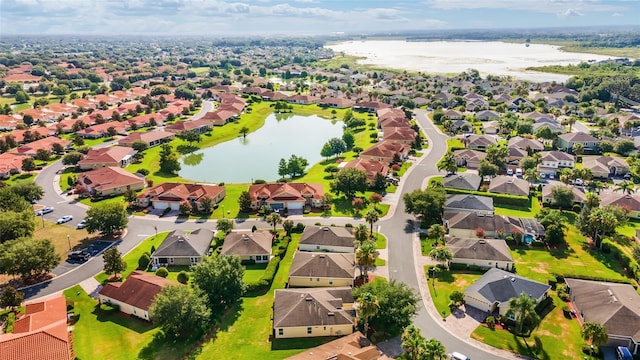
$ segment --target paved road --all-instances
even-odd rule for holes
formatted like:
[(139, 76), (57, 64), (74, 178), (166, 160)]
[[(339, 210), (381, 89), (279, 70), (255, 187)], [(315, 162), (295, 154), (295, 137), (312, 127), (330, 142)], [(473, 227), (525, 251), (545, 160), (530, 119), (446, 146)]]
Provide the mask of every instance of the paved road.
[[(404, 202), (400, 193), (397, 206), (391, 208), (392, 213), (378, 223), (379, 231), (388, 237), (389, 273), (391, 278), (405, 283), (419, 291), (412, 242), (415, 235), (414, 217), (404, 212)], [(437, 163), (447, 150), (446, 142), (447, 136), (440, 133), (426, 117), (427, 112), (416, 110), (416, 120), (430, 139), (429, 147), (418, 163), (414, 164), (401, 183), (401, 193), (406, 193), (422, 187), (425, 178), (441, 174), (436, 168)], [(194, 229), (205, 226), (215, 228), (215, 220), (197, 224), (193, 221), (177, 222), (173, 219), (163, 219), (147, 217), (131, 217), (126, 235), (118, 244), (119, 250), (124, 253), (130, 251), (144, 239), (154, 234), (156, 226), (159, 232), (177, 229)], [(427, 338), (437, 338), (451, 351), (458, 351), (466, 354), (474, 359), (499, 359), (499, 357), (476, 347), (454, 336), (441, 326), (442, 319), (431, 316), (423, 303), (415, 321)], [(67, 224), (74, 227), (84, 216), (86, 208), (80, 204), (59, 194), (54, 184), (57, 170), (63, 166), (58, 161), (42, 171), (36, 179), (37, 183), (44, 187), (45, 193), (42, 203), (49, 206), (55, 206), (57, 211), (44, 217), (54, 219), (62, 213), (74, 215), (74, 221)], [(26, 298), (40, 297), (63, 290), (99, 273), (103, 267), (102, 257), (95, 257), (73, 270), (55, 278), (48, 282), (24, 289)], [(310, 225), (319, 221), (325, 224), (331, 223), (339, 226), (347, 223), (358, 224), (352, 218), (305, 218), (296, 220)], [(236, 221), (236, 228), (251, 228), (254, 224), (261, 228), (270, 226), (260, 219), (249, 219)]]

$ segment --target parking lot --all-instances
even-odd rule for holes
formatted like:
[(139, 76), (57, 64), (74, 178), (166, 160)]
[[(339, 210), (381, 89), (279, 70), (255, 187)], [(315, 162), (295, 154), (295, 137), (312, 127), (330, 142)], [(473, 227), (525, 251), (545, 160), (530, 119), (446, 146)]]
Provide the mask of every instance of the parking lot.
[[(110, 247), (118, 244), (118, 242), (97, 240), (91, 243), (90, 245), (83, 249), (74, 249), (74, 251), (81, 251), (83, 250), (89, 253), (91, 257), (95, 257), (95, 256), (100, 254)], [(66, 258), (51, 272), (56, 275), (60, 275), (73, 269), (83, 264), (84, 261), (77, 260), (73, 260)]]

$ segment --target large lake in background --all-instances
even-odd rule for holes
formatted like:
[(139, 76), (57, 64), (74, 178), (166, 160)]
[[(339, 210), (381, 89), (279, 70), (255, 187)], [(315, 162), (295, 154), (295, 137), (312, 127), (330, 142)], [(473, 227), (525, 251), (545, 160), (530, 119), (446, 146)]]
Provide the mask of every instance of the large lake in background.
[(539, 44), (532, 44), (527, 48), (524, 43), (488, 42), (476, 41), (453, 41), (411, 42), (394, 40), (384, 41), (349, 41), (325, 46), (337, 52), (343, 52), (348, 55), (367, 57), (357, 62), (364, 64), (369, 64), (383, 67), (430, 73), (455, 74), (471, 69), (477, 69), (483, 77), (488, 74), (512, 76), (518, 79), (536, 81), (534, 82), (551, 81), (564, 82), (570, 77), (566, 75), (529, 71), (524, 70), (528, 67), (535, 67), (549, 65), (562, 65), (577, 64), (583, 61), (596, 60), (605, 60), (613, 57), (600, 55), (581, 53), (573, 53), (560, 51), (558, 46)]
[(246, 140), (241, 137), (183, 156), (180, 160), (182, 168), (179, 174), (182, 178), (211, 183), (249, 183), (256, 179), (261, 179), (269, 181), (277, 180), (279, 176), (277, 171), (280, 158), (288, 159), (293, 154), (307, 159), (310, 166), (322, 160), (320, 153), (323, 145), (332, 137), (342, 137), (342, 121), (324, 119), (317, 116), (301, 116), (289, 114), (272, 114), (267, 117), (263, 127), (254, 132), (247, 135)]

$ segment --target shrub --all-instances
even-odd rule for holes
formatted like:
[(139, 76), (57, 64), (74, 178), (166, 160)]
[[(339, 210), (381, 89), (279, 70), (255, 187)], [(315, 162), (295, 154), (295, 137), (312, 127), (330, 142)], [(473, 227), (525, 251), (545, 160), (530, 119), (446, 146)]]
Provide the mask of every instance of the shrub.
[(160, 217), (167, 215), (171, 210), (172, 209), (168, 207), (164, 209), (161, 214)]
[(155, 275), (160, 277), (167, 278), (168, 274), (169, 274), (168, 270), (164, 267), (160, 267), (155, 273)]
[(150, 172), (149, 170), (142, 168), (137, 171), (137, 173), (138, 173), (144, 176), (147, 176)]
[(178, 282), (182, 283), (183, 284), (187, 284), (189, 280), (189, 273), (186, 272), (186, 271), (182, 271), (178, 274), (177, 278)]
[(266, 180), (261, 179), (257, 179), (255, 180), (254, 180), (253, 184), (265, 184), (267, 183)]
[(347, 228), (353, 228), (353, 224), (349, 223), (346, 223), (344, 226)]
[(572, 209), (573, 211), (574, 212), (579, 213), (581, 210), (582, 209), (580, 205), (578, 204), (574, 204)]
[(305, 226), (303, 223), (298, 222), (295, 227), (293, 231), (295, 233), (303, 233)]
[(493, 316), (488, 316), (485, 320), (485, 322), (488, 328), (493, 329), (495, 329), (496, 321), (495, 317)]
[(140, 257), (138, 261), (138, 269), (142, 270), (146, 270), (150, 263), (150, 258), (149, 254), (145, 253), (143, 253)]

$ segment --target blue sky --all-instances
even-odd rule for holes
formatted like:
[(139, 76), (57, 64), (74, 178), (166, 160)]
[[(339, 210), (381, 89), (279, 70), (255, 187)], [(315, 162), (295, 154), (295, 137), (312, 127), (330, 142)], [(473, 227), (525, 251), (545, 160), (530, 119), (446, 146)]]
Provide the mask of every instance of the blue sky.
[(274, 34), (307, 35), (341, 32), (374, 32), (416, 30), (482, 28), (522, 28), (633, 25), (640, 25), (640, 0), (413, 0), (409, 1), (371, 0), (249, 0), (228, 1), (207, 0), (0, 0), (0, 35), (19, 34), (128, 34), (235, 35)]

